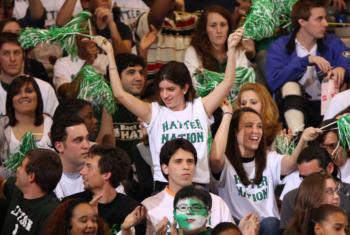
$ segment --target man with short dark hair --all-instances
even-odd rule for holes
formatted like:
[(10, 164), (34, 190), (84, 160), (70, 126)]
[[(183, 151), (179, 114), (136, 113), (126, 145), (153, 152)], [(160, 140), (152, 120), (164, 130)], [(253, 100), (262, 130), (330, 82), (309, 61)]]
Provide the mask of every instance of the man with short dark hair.
[(50, 134), (51, 142), (54, 148), (58, 153), (63, 165), (63, 171), (62, 176), (54, 191), (59, 199), (61, 199), (67, 196), (84, 191), (83, 180), (79, 172), (82, 168), (88, 155), (90, 144), (90, 142), (88, 138), (89, 134), (83, 119), (77, 116), (62, 116), (55, 120), (52, 125)]
[[(162, 148), (160, 154), (160, 163), (162, 172), (164, 176), (168, 180), (168, 184), (164, 190), (155, 195), (145, 199), (142, 203), (147, 208), (147, 234), (155, 234), (158, 232), (163, 235), (166, 231), (170, 231), (169, 223), (173, 223), (173, 203), (175, 194), (184, 187), (192, 184), (192, 180), (194, 175), (197, 161), (197, 154), (195, 148), (188, 140), (182, 139), (174, 139), (165, 143)], [(212, 227), (221, 222), (233, 222), (229, 209), (225, 202), (219, 197), (210, 193), (213, 203), (211, 210), (211, 218), (208, 222), (207, 226)]]
[[(290, 182), (287, 181), (286, 185), (290, 191), (285, 194), (283, 198), (281, 210), (281, 216), (280, 225), (281, 229), (286, 229), (290, 220), (294, 214), (295, 199), (297, 195), (299, 186), (304, 178), (313, 173), (322, 172), (326, 174), (332, 175), (335, 180), (339, 181), (338, 176), (338, 168), (333, 162), (329, 153), (323, 148), (316, 145), (312, 145), (307, 147), (302, 151), (298, 157), (297, 161), (298, 167), (298, 172), (292, 173), (289, 177)], [(350, 185), (342, 183), (342, 188), (339, 192), (341, 206), (347, 213), (349, 217), (350, 214)]]
[[(74, 198), (78, 197), (90, 201), (94, 198), (99, 198), (97, 206), (99, 216), (101, 216), (114, 232), (119, 231), (123, 222), (129, 213), (131, 213), (139, 204), (137, 201), (123, 194), (117, 192), (115, 188), (119, 185), (122, 180), (126, 179), (130, 167), (130, 163), (126, 153), (122, 149), (104, 145), (93, 145), (90, 150), (83, 168), (82, 168), (80, 172), (83, 178), (85, 191), (71, 196), (69, 198), (74, 197)], [(145, 235), (145, 225), (142, 224), (136, 227), (136, 234)]]
[(16, 174), (16, 178), (9, 178), (8, 180), (0, 179), (0, 196), (8, 199), (10, 203), (2, 231), (1, 235), (36, 235), (40, 233), (44, 223), (47, 218), (58, 204), (57, 197), (53, 194), (53, 190), (56, 186), (62, 174), (62, 165), (59, 158), (56, 153), (51, 150), (45, 149), (35, 149), (28, 152), (21, 164), (17, 169)]
[[(350, 51), (338, 37), (327, 33), (328, 22), (327, 21), (326, 0), (299, 0), (294, 4), (292, 12), (292, 24), (295, 30), (289, 35), (278, 38), (270, 47), (268, 51), (266, 64), (267, 78), (267, 82), (270, 90), (279, 96), (279, 102), (287, 124), (293, 133), (303, 130), (304, 127), (311, 126), (318, 126), (321, 121), (321, 85), (322, 81), (329, 80), (334, 83), (335, 89), (339, 89), (344, 84), (344, 80), (350, 81)], [(330, 93), (332, 88), (328, 88)]]
[[(5, 106), (7, 91), (10, 85), (14, 79), (20, 75), (24, 75), (24, 51), (17, 39), (18, 35), (11, 33), (0, 33), (0, 82), (1, 80), (0, 89), (0, 115), (6, 114)], [(43, 112), (53, 116), (55, 110), (58, 104), (58, 101), (54, 90), (50, 84), (40, 79), (35, 78), (40, 90), (42, 96), (43, 102)]]

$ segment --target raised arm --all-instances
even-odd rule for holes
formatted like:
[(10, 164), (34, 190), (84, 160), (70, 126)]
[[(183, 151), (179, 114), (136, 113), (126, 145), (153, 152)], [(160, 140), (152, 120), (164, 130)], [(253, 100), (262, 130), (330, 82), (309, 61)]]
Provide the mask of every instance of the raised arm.
[(287, 175), (294, 171), (297, 167), (297, 159), (302, 150), (307, 146), (307, 143), (316, 139), (322, 131), (319, 128), (309, 127), (304, 130), (296, 147), (292, 155), (288, 156), (284, 156), (281, 163), (281, 175)]
[(30, 16), (34, 19), (41, 19), (43, 16), (45, 12), (45, 10), (41, 1), (42, 0), (29, 0), (29, 4)]
[(5, 178), (4, 178), (0, 176), (0, 198), (2, 199), (6, 198), (4, 194), (4, 189), (6, 181)]
[(235, 77), (235, 69), (236, 65), (235, 58), (236, 47), (241, 40), (243, 33), (243, 28), (238, 28), (234, 33), (230, 34), (227, 41), (228, 45), (228, 49), (227, 56), (228, 56), (224, 80), (209, 94), (203, 98), (203, 104), (205, 109), (208, 116), (211, 116), (214, 111), (218, 108), (224, 99), (230, 91), (234, 83)]
[(56, 18), (56, 25), (58, 26), (62, 26), (66, 24), (72, 17), (73, 16), (74, 8), (76, 4), (77, 0), (65, 0), (65, 1), (58, 13), (57, 17)]
[(94, 40), (100, 48), (104, 50), (107, 54), (108, 59), (109, 63), (109, 71), (110, 81), (114, 95), (122, 105), (123, 105), (131, 112), (135, 115), (143, 120), (147, 123), (149, 123), (151, 119), (151, 104), (143, 101), (130, 94), (123, 89), (117, 69), (114, 56), (113, 48), (109, 41), (101, 36), (96, 36)]
[(115, 138), (113, 126), (113, 119), (111, 114), (109, 114), (103, 107), (102, 113), (100, 129), (98, 135), (96, 139), (96, 142), (102, 144), (108, 144), (115, 145)]
[(213, 173), (216, 174), (221, 172), (224, 166), (225, 159), (224, 158), (225, 151), (227, 143), (228, 136), (231, 119), (232, 119), (233, 109), (230, 103), (226, 100), (225, 100), (221, 106), (223, 113), (222, 119), (219, 127), (214, 138), (211, 148), (209, 163), (210, 161), (210, 168)]
[(151, 25), (155, 26), (159, 30), (165, 18), (168, 14), (169, 12), (175, 8), (175, 1), (171, 0), (152, 0), (151, 6), (150, 9), (148, 16), (148, 24)]

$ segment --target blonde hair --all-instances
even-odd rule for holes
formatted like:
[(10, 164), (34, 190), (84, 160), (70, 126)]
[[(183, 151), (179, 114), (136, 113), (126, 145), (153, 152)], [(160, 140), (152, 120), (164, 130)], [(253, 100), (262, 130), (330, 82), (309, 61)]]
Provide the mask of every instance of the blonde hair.
[(237, 96), (236, 104), (235, 107), (240, 108), (241, 97), (244, 91), (251, 91), (255, 92), (259, 99), (261, 103), (261, 110), (260, 114), (263, 122), (264, 134), (266, 138), (266, 142), (267, 146), (271, 146), (276, 136), (281, 130), (281, 125), (279, 122), (279, 112), (277, 106), (266, 87), (260, 84), (256, 83), (246, 83), (241, 87), (239, 92)]

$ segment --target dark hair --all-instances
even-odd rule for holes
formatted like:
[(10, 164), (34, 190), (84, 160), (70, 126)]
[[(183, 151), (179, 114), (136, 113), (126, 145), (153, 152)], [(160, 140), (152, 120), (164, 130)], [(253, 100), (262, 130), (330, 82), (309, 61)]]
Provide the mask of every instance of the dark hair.
[(313, 208), (311, 211), (310, 216), (308, 230), (308, 235), (315, 235), (314, 229), (316, 224), (317, 223), (321, 223), (326, 220), (327, 220), (328, 217), (333, 214), (339, 213), (343, 215), (347, 218), (347, 215), (345, 211), (341, 208), (340, 208), (333, 205), (324, 204), (326, 205), (321, 205), (321, 206), (317, 208)]
[(241, 156), (242, 158), (239, 148), (238, 144), (237, 135), (239, 131), (239, 124), (241, 119), (245, 113), (253, 113), (257, 115), (261, 120), (261, 115), (251, 108), (245, 107), (234, 111), (232, 119), (230, 125), (228, 137), (229, 141), (227, 141), (226, 152), (227, 157), (231, 164), (234, 168), (240, 178), (241, 182), (246, 186), (253, 183), (258, 185), (262, 180), (262, 176), (263, 172), (266, 167), (266, 157), (267, 159), (266, 153), (265, 134), (263, 133), (262, 137), (257, 150), (256, 149), (254, 157), (255, 159), (255, 178), (252, 183), (249, 179), (245, 170), (242, 163)]
[(311, 11), (313, 8), (317, 8), (320, 7), (325, 8), (326, 6), (326, 1), (324, 0), (298, 0), (293, 6), (291, 14), (291, 19), (293, 28), (297, 31), (300, 27), (298, 20), (302, 19), (307, 21), (311, 15)]
[[(179, 138), (178, 138), (166, 142), (162, 147), (160, 151), (159, 157), (160, 159), (160, 166), (164, 164), (168, 165), (171, 158), (179, 149), (183, 149), (185, 151), (189, 152), (193, 155), (195, 163), (196, 165), (197, 161), (197, 152), (195, 148), (192, 143), (185, 139)], [(165, 178), (168, 179), (168, 175), (164, 174), (164, 173), (162, 169), (162, 173)]]
[(220, 222), (222, 223), (217, 224), (214, 228), (211, 233), (211, 235), (219, 235), (223, 232), (231, 230), (237, 231), (238, 233), (238, 234), (242, 235), (241, 231), (239, 230), (238, 226), (233, 223), (229, 222)]
[[(225, 18), (228, 24), (228, 33), (227, 37), (228, 39), (229, 33), (233, 31), (233, 26), (232, 24), (230, 12), (221, 6), (217, 5), (213, 5), (206, 8), (200, 17), (198, 21), (195, 29), (193, 33), (191, 43), (202, 62), (204, 68), (214, 71), (219, 72), (218, 67), (218, 61), (212, 53), (212, 45), (209, 39), (207, 31), (207, 27), (208, 15), (211, 13), (216, 13), (220, 15)], [(227, 51), (227, 44), (224, 45)]]
[(35, 110), (35, 117), (34, 126), (38, 126), (42, 124), (44, 119), (43, 114), (43, 102), (42, 97), (39, 86), (38, 85), (34, 79), (35, 78), (28, 76), (22, 75), (15, 78), (10, 85), (6, 98), (6, 111), (7, 115), (9, 118), (9, 125), (11, 126), (15, 126), (18, 121), (16, 119), (15, 112), (12, 100), (13, 100), (13, 97), (20, 93), (21, 88), (25, 85), (27, 84), (31, 84), (37, 96), (37, 106)]
[(84, 124), (85, 126), (85, 124), (84, 120), (80, 117), (76, 115), (70, 116), (72, 115), (65, 115), (53, 121), (50, 132), (50, 137), (51, 143), (56, 151), (58, 152), (56, 148), (55, 147), (55, 143), (57, 142), (61, 142), (66, 140), (67, 134), (66, 128), (77, 125)]
[(63, 116), (70, 115), (68, 116), (77, 115), (84, 107), (88, 106), (92, 106), (92, 104), (88, 101), (81, 99), (72, 99), (61, 102), (59, 105), (58, 105), (53, 116), (53, 121), (54, 121), (62, 117)]
[(177, 192), (174, 199), (173, 204), (174, 212), (176, 208), (176, 206), (179, 200), (187, 198), (196, 198), (202, 201), (207, 208), (208, 211), (210, 211), (212, 207), (212, 199), (208, 191), (204, 190), (201, 186), (195, 185), (190, 185), (184, 187)]
[(29, 175), (29, 173), (34, 173), (35, 179), (36, 184), (40, 187), (43, 192), (49, 193), (53, 191), (58, 183), (61, 177), (62, 173), (62, 164), (60, 159), (58, 155), (54, 151), (47, 149), (43, 149), (39, 148), (35, 149), (29, 151), (26, 155), (29, 161), (26, 167), (26, 171)]
[(187, 85), (189, 86), (188, 90), (184, 96), (185, 96), (185, 101), (189, 101), (192, 102), (196, 96), (196, 92), (193, 86), (191, 77), (189, 72), (186, 66), (182, 63), (174, 61), (170, 61), (161, 68), (157, 75), (156, 82), (156, 94), (158, 102), (160, 105), (164, 105), (164, 104), (160, 97), (160, 90), (159, 86), (161, 82), (165, 80), (180, 86), (182, 88), (184, 88), (186, 84)]
[(93, 157), (96, 155), (100, 157), (98, 162), (100, 173), (106, 173), (110, 172), (111, 176), (109, 179), (111, 186), (115, 188), (119, 185), (120, 181), (125, 180), (127, 177), (130, 170), (130, 162), (129, 158), (127, 154), (123, 149), (116, 147), (108, 145), (93, 145), (89, 151), (89, 157)]
[(0, 35), (0, 48), (2, 48), (3, 44), (8, 43), (10, 43), (18, 45), (20, 48), (21, 46), (22, 52), (23, 50), (23, 49), (20, 44), (18, 40), (18, 35), (14, 33), (8, 32), (1, 32)]
[(297, 164), (299, 165), (303, 163), (312, 161), (313, 160), (317, 160), (321, 168), (326, 171), (329, 164), (329, 163), (333, 163), (334, 168), (333, 172), (330, 174), (337, 180), (341, 180), (339, 179), (338, 178), (338, 172), (340, 173), (337, 166), (334, 164), (329, 153), (328, 154), (327, 150), (317, 145), (313, 144), (312, 144), (303, 149), (299, 155), (297, 159)]
[(14, 18), (9, 18), (5, 19), (2, 19), (0, 22), (0, 33), (2, 33), (5, 27), (8, 23), (14, 22), (16, 23), (21, 27), (19, 22)]
[(121, 53), (116, 56), (116, 65), (118, 69), (119, 75), (126, 69), (129, 67), (140, 66), (144, 69), (145, 67), (145, 63), (142, 57), (134, 54), (128, 53)]
[[(72, 227), (71, 222), (71, 220), (73, 216), (73, 212), (76, 207), (81, 204), (87, 204), (91, 206), (90, 204), (82, 199), (77, 198), (77, 199), (72, 198), (74, 199), (68, 199), (62, 202), (58, 205), (50, 216), (47, 222), (45, 223), (44, 232), (43, 234), (48, 235), (57, 235), (70, 234), (70, 231)], [(98, 223), (97, 235), (101, 235), (105, 234), (104, 231), (104, 224), (103, 220), (99, 217), (98, 218), (97, 225)]]
[(302, 182), (298, 190), (298, 193), (296, 197), (295, 204), (295, 212), (291, 222), (287, 229), (287, 231), (293, 232), (293, 234), (297, 234), (306, 235), (308, 223), (310, 216), (310, 212), (312, 208), (321, 206), (323, 202), (324, 197), (324, 193), (325, 188), (326, 180), (330, 179), (335, 180), (331, 176), (321, 173), (313, 173), (306, 177)]

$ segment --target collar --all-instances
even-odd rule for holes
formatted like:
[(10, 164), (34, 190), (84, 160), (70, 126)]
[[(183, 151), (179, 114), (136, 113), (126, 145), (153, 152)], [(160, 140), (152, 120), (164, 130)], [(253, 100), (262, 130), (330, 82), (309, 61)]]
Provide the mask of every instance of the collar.
[(165, 190), (166, 193), (173, 197), (175, 197), (175, 194), (177, 194), (168, 187), (170, 186), (166, 186), (164, 190)]

